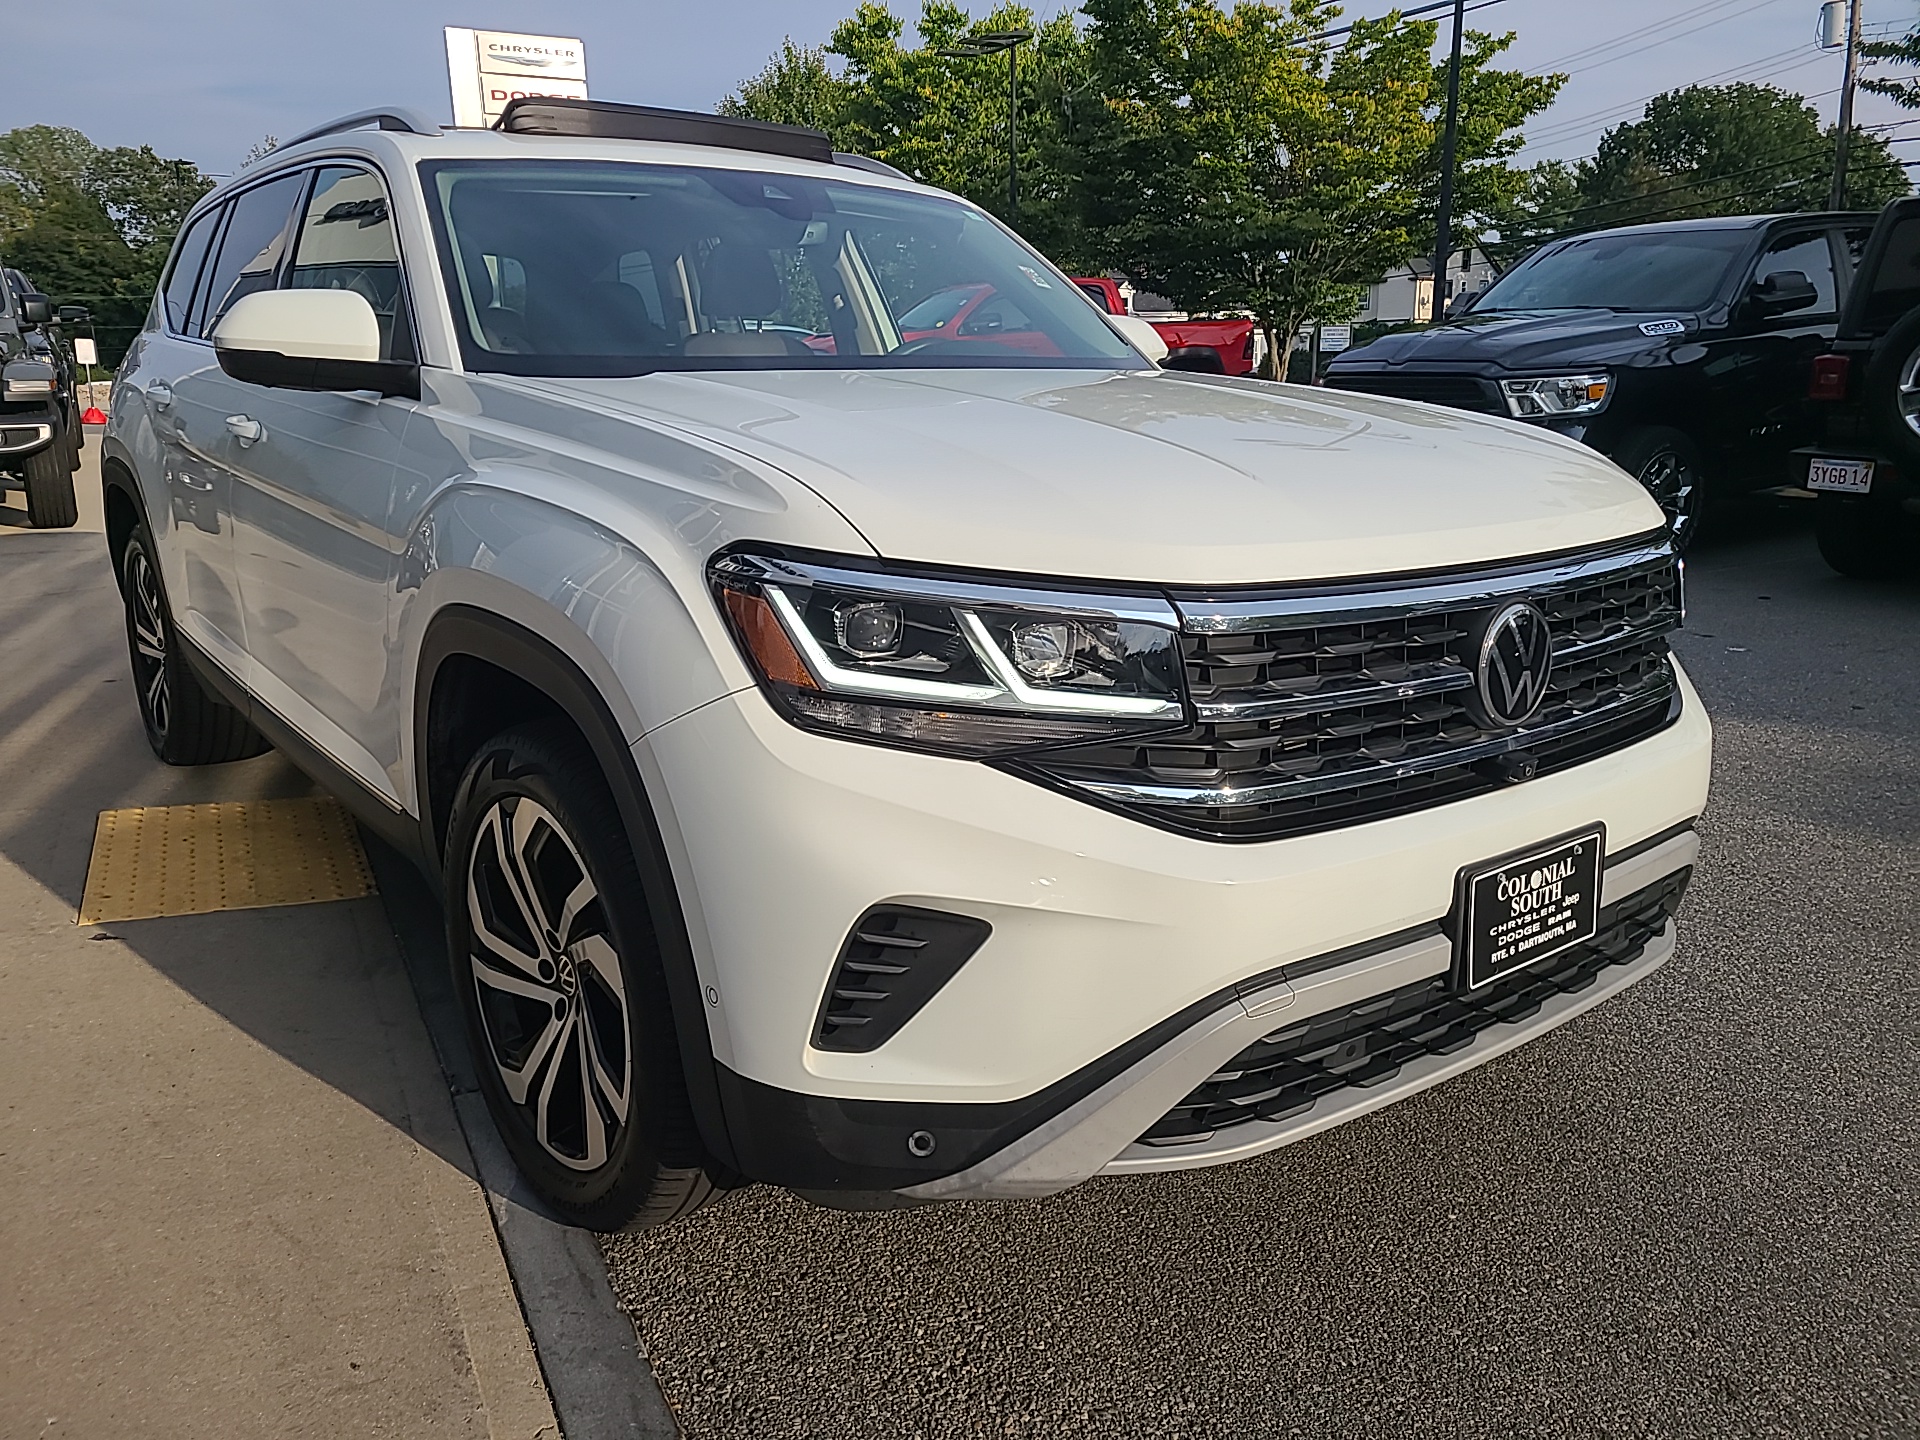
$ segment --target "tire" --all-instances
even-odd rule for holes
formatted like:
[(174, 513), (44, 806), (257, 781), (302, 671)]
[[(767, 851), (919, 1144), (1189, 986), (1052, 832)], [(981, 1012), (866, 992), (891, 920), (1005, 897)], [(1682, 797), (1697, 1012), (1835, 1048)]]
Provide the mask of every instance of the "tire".
[(266, 741), (241, 713), (205, 690), (184, 657), (167, 605), (150, 533), (142, 521), (130, 536), (121, 561), (122, 590), (130, 657), (137, 698), (148, 743), (160, 760), (175, 767), (224, 763), (252, 757), (269, 749)]
[(1903, 316), (1874, 346), (1861, 389), (1861, 400), (1871, 432), (1878, 437), (1889, 458), (1905, 471), (1920, 468), (1920, 378), (1920, 309)]
[(1913, 528), (1897, 511), (1890, 513), (1886, 507), (1854, 500), (1842, 500), (1823, 495), (1816, 504), (1816, 540), (1822, 557), (1833, 570), (1851, 578), (1867, 580), (1891, 579), (1906, 572), (1920, 556), (1920, 547)]
[(557, 721), (509, 728), (480, 749), (461, 779), (450, 822), (445, 874), (448, 950), (481, 1089), (498, 1129), (523, 1174), (551, 1206), (578, 1225), (605, 1232), (651, 1228), (687, 1215), (720, 1193), (707, 1163), (688, 1099), (663, 966), (627, 832), (597, 762), (575, 732)]
[(1676, 551), (1684, 552), (1695, 542), (1709, 506), (1710, 495), (1704, 463), (1697, 446), (1684, 432), (1670, 427), (1650, 426), (1631, 431), (1609, 451), (1613, 461), (1642, 484), (1660, 505), (1666, 517)]
[(67, 439), (61, 434), (55, 436), (53, 443), (27, 457), (23, 466), (29, 524), (33, 529), (71, 528), (78, 521), (77, 501)]

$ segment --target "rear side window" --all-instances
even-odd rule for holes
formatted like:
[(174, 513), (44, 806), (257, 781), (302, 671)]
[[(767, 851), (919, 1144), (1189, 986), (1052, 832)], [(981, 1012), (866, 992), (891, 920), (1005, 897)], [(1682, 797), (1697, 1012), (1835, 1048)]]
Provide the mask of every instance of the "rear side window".
[(287, 288), (324, 288), (348, 290), (365, 297), (379, 321), (382, 360), (412, 361), (414, 352), (408, 322), (400, 261), (386, 191), (378, 176), (357, 167), (331, 166), (320, 169), (298, 229)]
[(1787, 324), (1815, 314), (1830, 314), (1837, 309), (1836, 290), (1831, 247), (1826, 231), (1811, 234), (1799, 233), (1778, 237), (1762, 256), (1755, 270), (1754, 283), (1759, 284), (1775, 273), (1798, 272), (1804, 274), (1817, 290), (1818, 298), (1814, 304), (1780, 319)]
[(195, 287), (217, 226), (220, 210), (216, 207), (200, 216), (189, 225), (178, 241), (163, 293), (163, 300), (168, 328), (176, 332), (184, 332), (188, 323)]
[(1920, 214), (1898, 219), (1887, 237), (1887, 245), (1873, 274), (1860, 323), (1868, 334), (1882, 334), (1907, 312), (1920, 304)]
[(247, 294), (274, 287), (284, 250), (290, 214), (307, 178), (307, 172), (298, 172), (272, 181), (244, 193), (232, 202), (230, 218), (196, 308), (198, 324), (189, 332), (209, 337), (226, 311)]

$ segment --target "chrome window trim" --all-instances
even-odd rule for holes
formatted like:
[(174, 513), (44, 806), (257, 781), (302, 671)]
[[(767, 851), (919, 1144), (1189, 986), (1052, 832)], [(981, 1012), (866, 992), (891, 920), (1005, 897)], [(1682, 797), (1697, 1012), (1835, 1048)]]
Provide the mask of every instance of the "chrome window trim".
[(1516, 595), (1534, 595), (1625, 575), (1639, 568), (1673, 562), (1671, 541), (1662, 536), (1606, 556), (1581, 555), (1505, 573), (1466, 578), (1360, 584), (1345, 594), (1339, 581), (1323, 581), (1318, 591), (1236, 600), (1225, 598), (1173, 598), (1185, 632), (1197, 635), (1235, 634), (1319, 624), (1355, 623), (1387, 616), (1395, 618), (1491, 604)]

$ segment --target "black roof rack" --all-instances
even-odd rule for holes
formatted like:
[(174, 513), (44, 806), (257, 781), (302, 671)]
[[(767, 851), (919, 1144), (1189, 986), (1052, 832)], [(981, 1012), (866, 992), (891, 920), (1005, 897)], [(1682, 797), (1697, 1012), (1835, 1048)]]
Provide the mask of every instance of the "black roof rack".
[(836, 159), (829, 136), (820, 131), (739, 118), (588, 99), (525, 97), (511, 101), (494, 127), (503, 133), (625, 139), (712, 146), (760, 152), (831, 164)]
[(373, 125), (383, 130), (397, 130), (424, 136), (441, 134), (440, 126), (415, 111), (398, 107), (365, 111), (342, 117), (305, 131), (282, 143), (279, 148), (288, 148), (312, 139)]

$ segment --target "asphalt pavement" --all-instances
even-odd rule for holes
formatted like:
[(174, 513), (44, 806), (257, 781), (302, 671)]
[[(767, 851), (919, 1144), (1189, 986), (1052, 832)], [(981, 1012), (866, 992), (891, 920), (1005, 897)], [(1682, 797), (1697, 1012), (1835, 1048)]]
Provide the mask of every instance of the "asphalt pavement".
[(673, 1229), (608, 1241), (611, 1275), (687, 1434), (694, 1437), (1374, 1437), (1427, 1436), (1815, 1437), (1920, 1435), (1920, 766), (1920, 581), (1870, 586), (1832, 576), (1814, 553), (1804, 502), (1773, 501), (1729, 517), (1689, 563), (1691, 618), (1677, 645), (1717, 721), (1716, 786), (1677, 958), (1645, 984), (1511, 1056), (1361, 1121), (1241, 1166), (1144, 1179), (1101, 1180), (1045, 1202), (958, 1205), (866, 1216), (818, 1210), (778, 1191), (749, 1190)]

